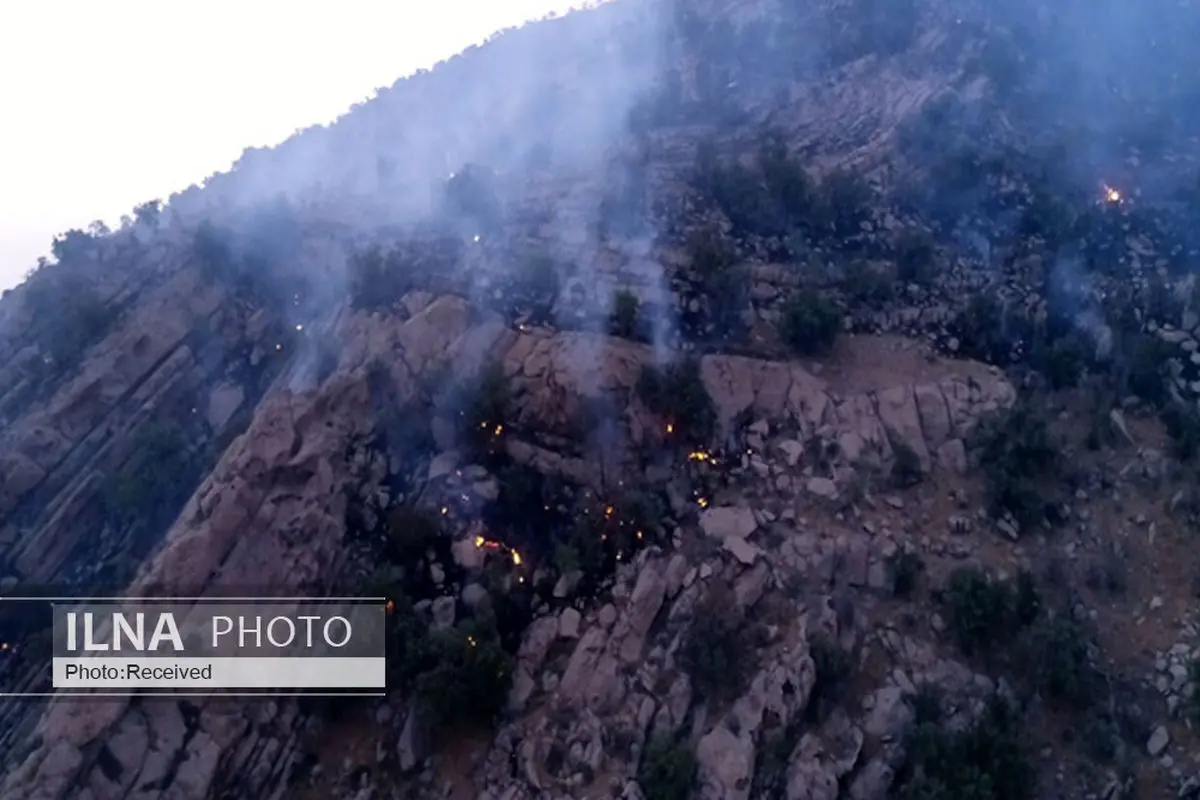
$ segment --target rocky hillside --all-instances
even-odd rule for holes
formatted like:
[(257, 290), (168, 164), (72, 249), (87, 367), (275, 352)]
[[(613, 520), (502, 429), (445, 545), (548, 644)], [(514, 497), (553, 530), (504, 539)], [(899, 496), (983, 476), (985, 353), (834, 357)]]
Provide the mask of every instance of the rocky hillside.
[[(385, 595), (394, 600), (388, 699), (331, 701), (127, 698), (101, 702), (0, 699), (3, 797), (60, 798), (743, 798), (927, 800), (1200, 796), (1193, 724), (1200, 720), (1196, 464), (1200, 446), (1200, 293), (1195, 278), (1200, 182), (1194, 56), (1200, 12), (1181, 3), (950, 5), (934, 0), (621, 1), (527, 26), (389, 88), (327, 128), (311, 128), (178, 195), (139, 206), (119, 229), (70, 230), (0, 309), (0, 591), (212, 594), (225, 588)], [(46, 633), (12, 610), (0, 618), (0, 675), (12, 691), (45, 691)]]

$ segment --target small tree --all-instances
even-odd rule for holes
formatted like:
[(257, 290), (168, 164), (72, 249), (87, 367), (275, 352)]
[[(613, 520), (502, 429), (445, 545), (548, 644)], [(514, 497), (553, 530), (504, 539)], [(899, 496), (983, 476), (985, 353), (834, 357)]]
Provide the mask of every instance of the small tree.
[(813, 356), (828, 352), (832, 347), (841, 329), (842, 317), (836, 306), (817, 292), (806, 291), (793, 296), (784, 309), (781, 325), (781, 338), (795, 353), (806, 356)]
[(665, 420), (665, 424), (672, 435), (689, 444), (701, 444), (711, 439), (716, 427), (716, 409), (700, 375), (699, 361), (687, 359), (658, 368), (647, 365), (642, 370), (636, 388), (639, 397), (649, 410)]
[(687, 671), (698, 694), (710, 703), (738, 696), (744, 688), (752, 665), (749, 655), (753, 650), (749, 641), (746, 621), (725, 591), (711, 591), (698, 609), (685, 638), (680, 653), (681, 662)]
[(646, 800), (687, 800), (691, 795), (697, 767), (695, 754), (686, 742), (677, 741), (667, 736), (659, 736), (649, 742), (638, 770), (638, 783)]
[(632, 339), (637, 337), (640, 331), (640, 303), (637, 296), (625, 289), (614, 292), (609, 322), (609, 331), (612, 335), (624, 338)]
[(460, 438), (467, 452), (480, 462), (491, 463), (504, 454), (504, 424), (511, 412), (512, 399), (508, 380), (500, 363), (493, 362), (482, 369), (474, 383), (467, 391), (459, 411), (459, 428)]
[(430, 632), (428, 646), (432, 654), (432, 667), (420, 675), (416, 682), (418, 694), (424, 708), (435, 725), (454, 728), (465, 724), (490, 725), (504, 708), (511, 682), (513, 667), (512, 657), (502, 649), (494, 621), (486, 616), (462, 622), (453, 629)]

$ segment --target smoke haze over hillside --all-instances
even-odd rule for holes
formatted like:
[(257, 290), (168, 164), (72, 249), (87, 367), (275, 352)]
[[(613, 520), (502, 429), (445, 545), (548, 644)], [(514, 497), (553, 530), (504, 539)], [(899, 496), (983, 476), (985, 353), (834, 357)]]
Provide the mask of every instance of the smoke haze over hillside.
[(231, 164), (246, 147), (275, 145), (300, 128), (329, 121), (398, 77), (428, 67), (499, 30), (576, 5), (558, 0), (509, 0), (499, 3), (444, 2), (434, 7), (352, 0), (333, 9), (263, 0), (249, 5), (222, 0), (192, 9), (139, 0), (86, 4), (54, 0), (33, 4), (4, 0), (0, 5), (0, 106), (6, 123), (0, 155), (0, 288), (9, 288), (48, 251), (51, 237), (99, 218), (113, 225), (136, 204), (176, 192)]

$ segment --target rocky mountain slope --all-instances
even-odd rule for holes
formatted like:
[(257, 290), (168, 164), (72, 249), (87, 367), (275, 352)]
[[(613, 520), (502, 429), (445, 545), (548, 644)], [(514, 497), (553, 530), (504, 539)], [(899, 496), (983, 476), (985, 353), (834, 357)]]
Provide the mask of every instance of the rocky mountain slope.
[[(1195, 139), (1188, 41), (1198, 22), (1190, 6), (1156, 2), (1138, 14), (1113, 6), (974, 5), (620, 0), (525, 27), (389, 88), (330, 127), (309, 129), (168, 200), (141, 205), (119, 230), (73, 230), (0, 306), (0, 579), (4, 591), (204, 594), (248, 585), (266, 591), (383, 593), (394, 599), (392, 691), (385, 702), (134, 698), (101, 702), (0, 699), (4, 798), (458, 797), (503, 798), (1047, 798), (1195, 796), (1196, 554), (1195, 458), (1200, 445)], [(29, 665), (48, 643), (19, 613), (6, 614), (0, 674), (13, 691), (45, 691), (46, 677)], [(1123, 69), (1086, 54), (1119, 43)]]

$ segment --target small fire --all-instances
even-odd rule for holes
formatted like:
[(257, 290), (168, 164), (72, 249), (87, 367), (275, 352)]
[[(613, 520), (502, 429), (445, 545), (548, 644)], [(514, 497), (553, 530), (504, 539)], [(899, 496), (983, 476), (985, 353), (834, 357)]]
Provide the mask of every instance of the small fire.
[(705, 451), (693, 451), (688, 454), (689, 460), (700, 462), (707, 462), (712, 460), (711, 455)]
[(613, 516), (612, 515), (614, 510), (612, 506), (606, 506), (604, 514), (606, 518)]
[(667, 423), (665, 427), (666, 434), (672, 434), (674, 431), (674, 427), (672, 423)]
[(474, 541), (475, 547), (479, 549), (496, 550), (500, 549), (501, 546), (499, 542), (488, 540), (484, 536), (477, 535)]
[(705, 508), (708, 506), (709, 502), (707, 498), (701, 497), (697, 499), (697, 503), (701, 508)]
[(512, 556), (512, 561), (515, 566), (519, 566), (523, 563), (520, 555), (518, 551), (513, 550), (511, 554)]
[(1106, 184), (1103, 185), (1104, 195), (1106, 202), (1114, 204), (1122, 202), (1123, 197), (1120, 191)]

